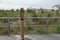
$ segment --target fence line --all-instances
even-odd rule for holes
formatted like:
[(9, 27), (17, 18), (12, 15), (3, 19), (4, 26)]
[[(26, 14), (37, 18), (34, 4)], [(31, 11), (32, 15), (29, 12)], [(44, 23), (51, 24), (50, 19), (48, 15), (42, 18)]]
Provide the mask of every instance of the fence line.
[[(46, 31), (48, 34), (48, 26), (60, 26), (60, 25), (55, 25), (57, 24), (53, 25), (48, 25), (48, 19), (60, 19), (60, 17), (24, 17), (24, 21), (26, 19), (45, 19), (46, 20), (46, 24), (44, 25), (24, 25), (25, 27), (29, 26), (27, 27), (31, 26), (29, 27), (33, 26), (36, 27), (37, 26), (42, 27), (40, 26), (45, 26), (46, 27)], [(12, 19), (17, 20), (22, 19), (19, 17), (0, 17), (0, 21), (2, 18), (3, 20), (6, 19), (8, 20), (8, 26), (0, 26), (1, 27), (8, 27), (9, 31), (8, 32), (8, 36), (10, 33), (10, 27), (13, 27), (11, 26), (10, 25), (10, 20), (14, 20)], [(15, 25), (14, 27), (16, 27)]]
[[(44, 25), (23, 25), (26, 26), (47, 26), (45, 27), (52, 26), (60, 26), (60, 25), (55, 25), (57, 24), (53, 25), (48, 25), (48, 19), (49, 19), (53, 18), (54, 20), (54, 18), (59, 19), (60, 19), (60, 17), (24, 17), (24, 19), (37, 19), (35, 18), (40, 19), (45, 19), (46, 20), (46, 24)], [(4, 19), (2, 20), (7, 19), (8, 21), (8, 27), (10, 24), (10, 21), (8, 20), (13, 20), (13, 19), (17, 20), (21, 19), (18, 17), (0, 17), (0, 19)], [(4, 27), (4, 26), (0, 26), (0, 27)], [(5, 27), (6, 27), (7, 26), (5, 26)], [(10, 27), (11, 27), (12, 26), (10, 26)], [(14, 25), (14, 27), (15, 27), (15, 26)]]
[[(31, 26), (29, 27), (34, 26), (34, 27), (38, 26), (40, 27), (41, 26), (47, 26), (45, 25), (24, 25), (25, 27), (29, 26), (27, 27)], [(52, 27), (56, 26), (60, 26), (60, 25), (47, 25), (50, 26), (54, 26)], [(16, 26), (10, 26), (11, 28), (16, 27)], [(8, 27), (6, 26), (0, 26), (1, 27)], [(18, 27), (19, 26), (17, 26), (17, 27)]]
[[(39, 18), (37, 19), (42, 18), (49, 18), (47, 19), (52, 18), (60, 18), (60, 17), (24, 17), (24, 19), (32, 19)], [(20, 17), (0, 17), (0, 19), (20, 19)]]

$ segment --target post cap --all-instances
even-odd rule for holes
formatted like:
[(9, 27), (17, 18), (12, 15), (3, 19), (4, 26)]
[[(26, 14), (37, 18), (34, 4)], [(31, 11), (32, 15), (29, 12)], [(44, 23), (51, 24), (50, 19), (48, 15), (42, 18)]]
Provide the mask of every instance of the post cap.
[(20, 12), (25, 12), (24, 8), (20, 8)]
[(24, 17), (24, 12), (25, 12), (24, 8), (21, 8), (20, 11), (20, 16), (22, 20)]

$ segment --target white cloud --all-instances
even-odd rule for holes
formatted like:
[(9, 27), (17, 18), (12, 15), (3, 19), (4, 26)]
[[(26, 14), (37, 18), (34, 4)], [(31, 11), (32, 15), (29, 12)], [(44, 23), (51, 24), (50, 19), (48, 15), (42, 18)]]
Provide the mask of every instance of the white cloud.
[(60, 4), (60, 1), (58, 0), (0, 0), (0, 9), (12, 9), (13, 8), (14, 9), (22, 7), (27, 8), (31, 6), (31, 7), (40, 8), (40, 7), (47, 8), (52, 8), (50, 7), (56, 4)]

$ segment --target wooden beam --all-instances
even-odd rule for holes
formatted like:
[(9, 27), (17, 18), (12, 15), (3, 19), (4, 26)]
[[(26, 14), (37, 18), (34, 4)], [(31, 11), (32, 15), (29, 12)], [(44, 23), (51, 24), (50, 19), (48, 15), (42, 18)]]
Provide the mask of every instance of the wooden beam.
[(20, 32), (21, 40), (24, 40), (24, 10), (25, 9), (21, 8), (20, 13), (20, 19), (21, 17), (20, 22)]

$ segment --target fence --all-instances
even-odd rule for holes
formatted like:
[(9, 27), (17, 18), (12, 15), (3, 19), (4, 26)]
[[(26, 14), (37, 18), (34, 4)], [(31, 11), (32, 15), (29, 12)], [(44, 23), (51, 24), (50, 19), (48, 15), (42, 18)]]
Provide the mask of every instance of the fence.
[[(48, 34), (48, 32), (51, 32), (52, 31), (53, 32), (53, 30), (52, 30), (53, 28), (50, 28), (51, 31), (49, 31), (49, 28), (51, 26), (55, 27), (56, 26), (56, 28), (55, 29), (58, 28), (58, 30), (60, 32), (59, 27), (58, 26), (60, 26), (60, 23), (59, 23), (60, 21), (59, 20), (60, 20), (60, 17), (24, 17), (24, 10), (22, 11), (22, 10), (20, 10), (20, 17), (0, 17), (0, 29), (1, 27), (7, 27), (8, 28), (8, 35), (10, 35), (12, 26), (13, 27), (15, 28), (15, 27), (20, 27), (21, 40), (23, 40), (24, 39), (24, 31), (26, 31), (24, 30), (24, 27), (30, 27), (28, 29), (31, 29), (32, 26), (34, 28), (34, 27), (41, 27), (37, 29), (38, 33), (41, 33), (42, 32), (43, 33), (46, 32)], [(40, 32), (40, 28), (44, 28), (42, 29), (41, 32)], [(46, 29), (46, 30), (42, 31), (43, 29)], [(27, 21), (30, 21), (30, 22), (27, 22)], [(28, 30), (29, 32), (28, 33), (31, 32)], [(51, 19), (53, 20), (51, 21)], [(18, 22), (18, 24), (16, 24)], [(52, 23), (53, 21), (54, 23)], [(57, 20), (57, 23), (56, 23)], [(14, 23), (12, 24), (12, 23)], [(43, 26), (45, 26), (43, 27)], [(42, 19), (42, 20), (41, 19)], [(3, 22), (4, 21), (4, 22)], [(51, 23), (50, 23), (51, 22)], [(36, 24), (35, 23), (36, 23)], [(36, 28), (35, 28), (36, 29)], [(32, 31), (32, 30), (31, 30)], [(36, 30), (35, 31), (36, 31)], [(17, 31), (16, 32), (17, 32)]]
[[(60, 23), (59, 25), (57, 24), (54, 25), (54, 24), (49, 25), (48, 20), (49, 19), (60, 19), (60, 17), (24, 17), (24, 20), (32, 19), (45, 19), (46, 24), (44, 25), (40, 24), (42, 25), (37, 25), (33, 24), (29, 25), (24, 25), (25, 27), (28, 26), (46, 26), (46, 31), (48, 31), (48, 26), (60, 26)], [(0, 20), (5, 20), (3, 19), (7, 20), (8, 24), (7, 22), (8, 25), (6, 26), (1, 26), (0, 24), (0, 27), (8, 27), (10, 29), (11, 26), (10, 25), (11, 24), (10, 21), (13, 20), (19, 20), (21, 18), (17, 17), (0, 17)], [(17, 26), (12, 26), (15, 27)], [(43, 21), (44, 20), (42, 20), (42, 21)]]

